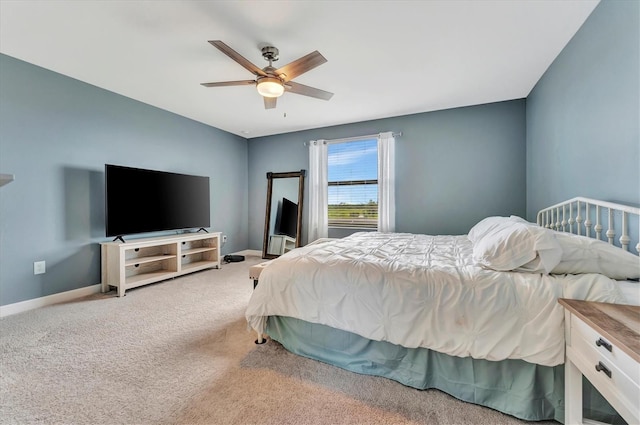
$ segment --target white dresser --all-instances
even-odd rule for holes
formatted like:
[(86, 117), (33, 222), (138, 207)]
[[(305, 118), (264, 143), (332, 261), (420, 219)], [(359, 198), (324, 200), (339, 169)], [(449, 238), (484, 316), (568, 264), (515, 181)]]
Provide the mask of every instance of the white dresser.
[(629, 424), (640, 424), (640, 307), (564, 299), (559, 299), (560, 304), (565, 307), (566, 358), (565, 369), (565, 424), (583, 424), (582, 395), (582, 374), (586, 377), (591, 383)]

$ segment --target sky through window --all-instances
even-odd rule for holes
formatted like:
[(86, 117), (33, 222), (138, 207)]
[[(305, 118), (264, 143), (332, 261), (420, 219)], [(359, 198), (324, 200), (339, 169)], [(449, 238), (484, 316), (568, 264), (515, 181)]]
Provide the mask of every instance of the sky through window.
[[(341, 181), (370, 180), (377, 180), (377, 138), (358, 141), (332, 144), (328, 144), (328, 181), (332, 182)], [(377, 185), (342, 186), (328, 186), (328, 205), (349, 204), (365, 204), (371, 201), (377, 203)]]

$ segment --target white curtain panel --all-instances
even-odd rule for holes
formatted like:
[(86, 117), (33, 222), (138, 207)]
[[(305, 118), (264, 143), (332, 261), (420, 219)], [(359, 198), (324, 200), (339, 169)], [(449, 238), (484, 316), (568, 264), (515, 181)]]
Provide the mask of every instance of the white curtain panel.
[(379, 133), (378, 142), (378, 232), (395, 232), (395, 139), (392, 132)]
[(328, 150), (327, 145), (323, 139), (309, 142), (309, 194), (310, 198), (309, 203), (309, 218), (308, 243), (312, 242), (320, 238), (324, 238), (328, 237)]

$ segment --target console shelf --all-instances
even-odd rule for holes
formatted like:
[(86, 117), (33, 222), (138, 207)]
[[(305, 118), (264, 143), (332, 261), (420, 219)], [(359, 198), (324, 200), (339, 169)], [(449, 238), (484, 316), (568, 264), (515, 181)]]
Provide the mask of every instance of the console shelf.
[(187, 249), (182, 251), (182, 255), (189, 255), (214, 250), (214, 248), (210, 248), (206, 247), (204, 248), (199, 248)]
[(128, 260), (125, 262), (125, 266), (134, 266), (138, 264), (148, 263), (151, 262), (155, 262), (177, 257), (174, 255), (159, 255), (157, 256), (153, 256), (136, 258)]
[(210, 267), (208, 261), (198, 261), (189, 263), (183, 265), (182, 269), (186, 272), (194, 272), (200, 270), (205, 269)]
[(210, 268), (221, 268), (220, 241), (221, 233), (191, 233), (133, 240), (126, 242), (106, 242), (101, 244), (102, 262), (102, 292), (106, 292), (112, 287), (116, 287), (119, 298), (124, 296), (126, 290), (148, 284), (180, 276), (189, 273)]

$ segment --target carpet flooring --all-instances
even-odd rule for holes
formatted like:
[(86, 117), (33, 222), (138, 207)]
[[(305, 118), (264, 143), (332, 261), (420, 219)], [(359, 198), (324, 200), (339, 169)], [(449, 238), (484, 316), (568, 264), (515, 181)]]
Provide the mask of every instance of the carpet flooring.
[(127, 291), (126, 297), (118, 298), (114, 291), (0, 318), (0, 424), (442, 424), (522, 424), (526, 422), (492, 410), (460, 401), (437, 390), (419, 391), (384, 378), (360, 375), (292, 354), (273, 340), (259, 347), (253, 343), (255, 335), (247, 329), (243, 313), (253, 290), (248, 275), (249, 267), (264, 260), (247, 255), (245, 262), (226, 264), (219, 270), (209, 270)]

